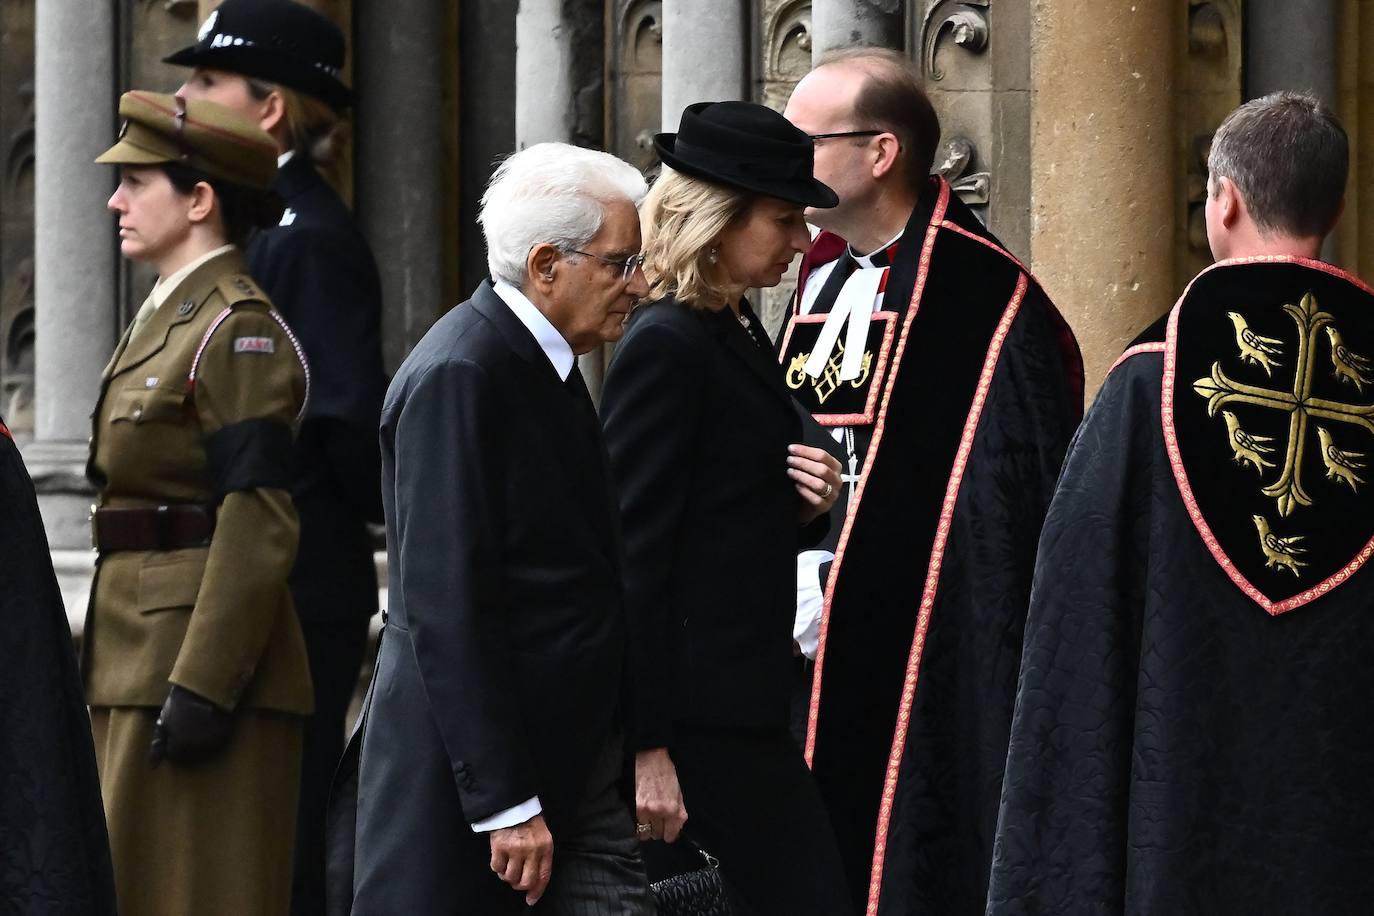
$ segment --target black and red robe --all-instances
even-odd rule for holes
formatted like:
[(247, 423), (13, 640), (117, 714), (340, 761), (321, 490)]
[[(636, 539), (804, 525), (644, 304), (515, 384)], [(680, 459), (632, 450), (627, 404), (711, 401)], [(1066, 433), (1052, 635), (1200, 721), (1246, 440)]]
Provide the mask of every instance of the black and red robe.
[[(884, 916), (955, 916), (982, 913), (1036, 544), (1067, 444), (1082, 415), (1082, 360), (1069, 328), (1031, 275), (980, 223), (942, 179), (933, 178), (901, 238), (869, 341), (878, 351), (868, 365), (877, 389), (869, 424), (860, 416), (829, 417), (821, 422), (859, 424), (863, 468), (851, 503), (837, 502), (835, 559), (829, 568), (810, 708), (806, 752), (831, 814), (860, 912)], [(784, 372), (798, 365), (795, 351), (810, 317), (793, 315), (783, 352)], [(844, 249), (833, 236), (819, 236), (801, 276)]]

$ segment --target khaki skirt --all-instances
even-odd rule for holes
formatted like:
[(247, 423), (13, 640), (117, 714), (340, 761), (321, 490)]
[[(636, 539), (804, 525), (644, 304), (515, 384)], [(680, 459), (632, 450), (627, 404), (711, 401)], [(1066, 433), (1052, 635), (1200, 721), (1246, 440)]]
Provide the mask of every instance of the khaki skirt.
[(92, 707), (91, 716), (121, 916), (285, 916), (289, 913), (303, 718), (264, 710), (244, 710), (235, 714), (234, 732), (226, 749), (207, 761), (186, 766), (166, 760), (154, 770), (147, 759), (158, 710), (145, 707)]

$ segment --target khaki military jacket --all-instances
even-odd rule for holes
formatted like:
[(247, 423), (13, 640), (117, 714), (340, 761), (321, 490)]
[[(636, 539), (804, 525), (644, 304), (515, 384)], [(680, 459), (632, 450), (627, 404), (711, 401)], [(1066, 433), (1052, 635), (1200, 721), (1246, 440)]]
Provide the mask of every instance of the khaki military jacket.
[(216, 527), (208, 547), (163, 551), (116, 551), (100, 556), (87, 619), (83, 665), (88, 703), (95, 706), (160, 706), (174, 683), (229, 709), (247, 706), (307, 715), (314, 705), (307, 656), (286, 580), (296, 552), (298, 523), (289, 492), (291, 442), (308, 394), (308, 368), (294, 336), (246, 271), (238, 250), (212, 257), (178, 285), (132, 339), (127, 331), (104, 372), (95, 414), (88, 474), (100, 490), (101, 506), (130, 507), (192, 501), (217, 506)]

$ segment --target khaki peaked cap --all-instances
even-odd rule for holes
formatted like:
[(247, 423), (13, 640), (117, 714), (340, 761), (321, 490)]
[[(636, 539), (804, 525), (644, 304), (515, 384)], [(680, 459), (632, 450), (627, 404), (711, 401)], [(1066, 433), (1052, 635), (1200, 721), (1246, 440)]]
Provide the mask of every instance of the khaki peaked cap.
[(277, 148), (272, 138), (255, 124), (228, 108), (206, 100), (182, 99), (172, 95), (134, 90), (124, 93), (119, 101), (119, 114), (125, 120), (117, 142), (96, 159), (97, 163), (127, 165), (156, 165), (166, 163), (179, 163), (208, 175), (249, 189), (268, 190), (277, 172)]

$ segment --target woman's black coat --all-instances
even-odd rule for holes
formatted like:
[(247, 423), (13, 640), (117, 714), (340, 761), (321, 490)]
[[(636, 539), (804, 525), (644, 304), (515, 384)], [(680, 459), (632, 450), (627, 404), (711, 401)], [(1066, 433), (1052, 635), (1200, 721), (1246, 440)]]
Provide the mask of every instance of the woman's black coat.
[[(791, 676), (799, 499), (787, 471), (788, 444), (802, 442), (803, 420), (787, 390), (761, 324), (744, 303), (753, 330), (747, 332), (730, 309), (711, 312), (668, 299), (637, 308), (608, 368), (600, 411), (614, 479), (620, 493), (627, 562), (626, 580), (630, 683), (628, 721), (631, 741), (638, 750), (670, 745), (673, 722), (777, 730), (788, 728)], [(803, 532), (814, 537), (828, 525), (824, 516)]]

